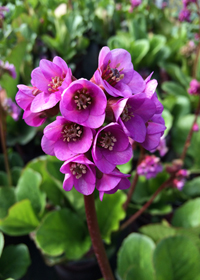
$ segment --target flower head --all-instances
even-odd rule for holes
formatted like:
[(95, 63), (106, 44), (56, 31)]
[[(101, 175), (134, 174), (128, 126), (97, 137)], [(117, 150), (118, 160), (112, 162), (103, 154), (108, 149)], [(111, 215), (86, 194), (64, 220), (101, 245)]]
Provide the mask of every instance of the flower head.
[(200, 82), (199, 82), (195, 79), (193, 79), (190, 83), (189, 90), (188, 88), (188, 93), (191, 95), (196, 95), (200, 94)]
[(110, 95), (116, 97), (120, 96), (127, 97), (132, 95), (131, 89), (128, 85), (131, 81), (133, 77), (134, 71), (130, 53), (123, 49), (117, 49), (111, 50), (107, 47), (103, 47), (100, 52), (99, 57), (98, 69), (96, 71), (92, 79), (96, 84), (100, 86)]
[(130, 181), (126, 178), (129, 177), (130, 177), (130, 175), (121, 173), (116, 167), (111, 173), (107, 174), (102, 174), (101, 178), (97, 178), (97, 180), (96, 187), (99, 192), (99, 196), (101, 201), (103, 198), (104, 193), (111, 194), (115, 193), (118, 189), (126, 189), (130, 187)]
[(144, 159), (142, 161), (138, 166), (137, 169), (137, 173), (146, 177), (146, 179), (151, 179), (149, 178), (157, 177), (155, 176), (163, 170), (162, 166), (160, 162), (160, 158), (157, 157), (153, 155), (146, 155)]
[(176, 171), (175, 177), (176, 176), (174, 180), (173, 181), (173, 186), (179, 190), (182, 190), (183, 186), (184, 186), (186, 181), (186, 177), (188, 177), (189, 173), (188, 171), (184, 169), (180, 169), (177, 173)]
[(192, 20), (190, 18), (191, 14), (190, 10), (187, 9), (187, 7), (185, 7), (180, 11), (179, 16), (180, 23), (181, 22), (185, 21), (189, 22)]
[(96, 128), (100, 127), (103, 123), (105, 118), (105, 111), (107, 103), (107, 100), (105, 95), (101, 88), (89, 81), (85, 79), (81, 79), (75, 81), (63, 92), (62, 97), (60, 104), (60, 110), (62, 115), (67, 119), (75, 122), (84, 126), (87, 126), (92, 128)]
[(199, 131), (199, 127), (198, 123), (194, 123), (193, 127), (192, 128), (194, 132), (198, 132)]
[(36, 113), (52, 108), (60, 101), (63, 90), (69, 86), (72, 81), (72, 76), (71, 69), (69, 68), (64, 60), (57, 56), (53, 60), (53, 62), (43, 59), (40, 62), (40, 66), (32, 71), (31, 77), (32, 77), (31, 84), (38, 89), (37, 95), (36, 95), (31, 104), (31, 112)]
[(21, 109), (13, 102), (11, 98), (5, 98), (2, 105), (4, 109), (7, 113), (8, 114), (16, 121), (18, 120), (21, 113)]
[(78, 154), (83, 154), (87, 152), (90, 148), (92, 144), (93, 136), (92, 130), (90, 128), (82, 126), (76, 123), (67, 120), (63, 117), (58, 116), (54, 122), (45, 127), (44, 131), (44, 135), (42, 141), (42, 148), (45, 153), (49, 154), (49, 147), (51, 147), (50, 153), (52, 154), (52, 151), (58, 159), (62, 160), (66, 160), (71, 157)]
[(123, 131), (119, 124), (115, 123), (110, 123), (110, 124), (98, 130), (95, 137), (92, 150), (92, 155), (94, 162), (100, 171), (107, 174), (111, 172), (115, 169), (116, 165), (123, 164), (127, 162), (131, 159), (132, 155), (132, 149), (128, 138)]
[(4, 62), (1, 59), (0, 61), (0, 76), (5, 73), (7, 73), (14, 79), (15, 79), (17, 75), (16, 72), (15, 67), (14, 65), (9, 63), (8, 61)]
[(66, 191), (70, 191), (72, 189), (73, 185), (77, 191), (85, 195), (89, 195), (93, 192), (95, 188), (96, 178), (96, 173), (94, 164), (83, 155), (78, 155), (69, 159), (61, 166), (60, 171), (65, 174), (64, 182), (63, 183), (63, 187)]

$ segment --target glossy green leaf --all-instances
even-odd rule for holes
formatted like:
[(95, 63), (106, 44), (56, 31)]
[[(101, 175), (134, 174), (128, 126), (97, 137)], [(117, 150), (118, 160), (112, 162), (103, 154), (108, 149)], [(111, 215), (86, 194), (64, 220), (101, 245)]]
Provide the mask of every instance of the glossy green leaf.
[(27, 269), (31, 263), (31, 261), (29, 253), (27, 246), (23, 244), (18, 244), (20, 245), (10, 245), (5, 247), (3, 251), (2, 255), (0, 259), (0, 270), (1, 274), (3, 277), (3, 279), (6, 279), (7, 277), (11, 277), (15, 279), (19, 279), (23, 276), (24, 276), (27, 270)]
[(43, 253), (52, 256), (58, 256), (64, 253), (68, 259), (78, 259), (82, 257), (89, 249), (91, 245), (90, 237), (89, 237), (85, 223), (74, 213), (67, 209), (63, 209), (58, 211), (54, 211), (50, 213), (45, 217), (40, 226), (36, 232), (36, 242), (37, 246), (41, 249)]
[(166, 137), (169, 132), (172, 126), (173, 121), (173, 117), (171, 113), (166, 109), (164, 109), (162, 113), (162, 117), (164, 118), (165, 122), (166, 129), (164, 133), (164, 137), (165, 135)]
[(0, 231), (0, 258), (3, 250), (4, 244), (4, 237), (2, 233)]
[(193, 197), (200, 196), (200, 177), (197, 177), (187, 182), (186, 183), (183, 188), (182, 191), (185, 194), (191, 197)]
[(15, 189), (12, 187), (0, 187), (0, 219), (4, 218), (7, 214), (8, 213), (8, 209), (16, 202)]
[(140, 63), (140, 62), (143, 58), (148, 52), (150, 47), (149, 42), (149, 41), (145, 39), (140, 39), (142, 40), (138, 40), (132, 43), (134, 44), (131, 45), (130, 54), (131, 52), (132, 61), (134, 65)]
[(103, 201), (100, 201), (98, 197), (96, 204), (97, 217), (100, 230), (102, 237), (103, 238), (105, 242), (109, 244), (111, 241), (111, 233), (119, 229), (120, 221), (125, 218), (126, 214), (123, 208), (123, 205), (126, 200), (126, 196), (122, 191), (118, 190), (117, 192), (111, 195), (109, 194), (104, 194), (103, 199)]
[(152, 261), (152, 257), (155, 246), (154, 242), (149, 237), (136, 233), (132, 233), (124, 240), (120, 249), (118, 253), (117, 266), (117, 271), (119, 275), (121, 280), (131, 280), (135, 279), (140, 280), (155, 280), (154, 274), (154, 270)]
[(177, 95), (181, 95), (185, 96), (189, 98), (188, 94), (186, 90), (183, 86), (176, 82), (170, 81), (166, 81), (168, 82), (164, 82), (161, 87), (162, 87), (162, 89), (166, 92), (170, 94), (172, 94), (176, 96)]
[(172, 225), (178, 227), (190, 228), (191, 227), (196, 227), (200, 225), (200, 217), (199, 213), (200, 205), (200, 198), (198, 198), (188, 201), (181, 206), (175, 211), (172, 221)]
[(45, 198), (44, 193), (41, 192), (39, 188), (42, 181), (42, 179), (41, 175), (37, 172), (36, 172), (29, 168), (26, 168), (23, 172), (18, 182), (16, 189), (16, 193), (17, 201), (20, 201), (25, 199), (29, 199), (33, 208), (33, 209), (37, 214), (44, 210), (45, 200)]
[(173, 237), (169, 237), (159, 242), (154, 252), (153, 260), (156, 273), (156, 280), (162, 280), (166, 279), (169, 280), (200, 280), (200, 268), (199, 264), (200, 260), (200, 255), (198, 250), (192, 240), (184, 236), (175, 236)]
[(39, 222), (32, 208), (31, 203), (28, 199), (15, 203), (11, 208), (9, 208), (8, 214), (4, 219), (0, 219), (0, 229), (5, 233), (9, 235), (15, 236), (24, 235), (30, 233), (30, 232), (35, 230), (35, 229), (39, 224)]
[(160, 224), (149, 224), (145, 226), (144, 226), (139, 229), (140, 232), (148, 236), (154, 240), (154, 242), (157, 242), (164, 238), (175, 235), (176, 234), (176, 230), (172, 227)]
[(0, 186), (4, 186), (5, 187), (9, 186), (8, 176), (7, 176), (6, 172), (2, 171), (0, 171)]

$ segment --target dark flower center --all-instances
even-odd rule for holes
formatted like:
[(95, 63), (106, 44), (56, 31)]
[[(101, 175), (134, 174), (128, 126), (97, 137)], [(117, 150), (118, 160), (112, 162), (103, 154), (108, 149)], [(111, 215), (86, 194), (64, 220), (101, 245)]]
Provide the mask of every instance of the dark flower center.
[(74, 96), (74, 101), (76, 104), (78, 110), (86, 109), (92, 102), (92, 98), (91, 97), (87, 91), (87, 89), (84, 89), (80, 90), (76, 91), (76, 92)]
[(58, 89), (62, 84), (66, 76), (66, 75), (63, 71), (62, 76), (63, 77), (56, 76), (51, 78), (51, 80), (48, 85), (48, 91), (51, 93), (56, 92)]
[(84, 164), (76, 163), (71, 163), (70, 168), (71, 173), (75, 176), (76, 179), (78, 179), (82, 177), (82, 175), (86, 174), (87, 170), (86, 171), (86, 166)]
[(130, 105), (126, 104), (122, 113), (121, 116), (122, 121), (126, 122), (132, 118), (133, 116), (134, 118), (133, 112), (132, 112), (128, 110), (132, 108)]
[(117, 143), (117, 139), (110, 133), (112, 132), (104, 132), (106, 133), (102, 133), (99, 139), (99, 141), (98, 141), (100, 146), (106, 149), (110, 149), (108, 150), (112, 151), (115, 144), (116, 141)]
[(102, 75), (102, 79), (106, 80), (111, 86), (115, 86), (117, 82), (118, 82), (124, 78), (124, 74), (120, 74), (120, 73), (123, 69), (123, 68), (119, 70), (117, 69), (120, 65), (120, 63), (116, 65), (116, 67), (115, 68), (111, 68), (110, 65), (111, 62), (110, 59), (106, 68), (103, 72)]
[(63, 141), (65, 141), (69, 142), (74, 141), (74, 142), (78, 140), (81, 136), (83, 132), (83, 130), (82, 126), (79, 125), (74, 123), (70, 123), (72, 124), (67, 124), (63, 126), (63, 129), (61, 133), (64, 135), (62, 135), (63, 137)]

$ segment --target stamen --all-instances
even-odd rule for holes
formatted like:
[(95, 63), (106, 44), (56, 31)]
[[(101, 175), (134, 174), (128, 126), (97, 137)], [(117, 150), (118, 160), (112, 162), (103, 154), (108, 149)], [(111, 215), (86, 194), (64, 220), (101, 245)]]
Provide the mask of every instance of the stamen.
[(123, 111), (121, 115), (121, 117), (122, 121), (126, 122), (132, 118), (133, 116), (134, 118), (133, 112), (129, 111), (130, 108), (132, 108), (129, 104), (125, 104), (127, 105), (125, 106)]
[(116, 141), (117, 143), (117, 139), (113, 136), (112, 136), (111, 132), (105, 132), (105, 133), (101, 135), (99, 142), (100, 146), (106, 149), (110, 149), (108, 150), (112, 151), (115, 144)]
[(58, 86), (59, 88), (62, 84), (66, 75), (63, 71), (62, 76), (62, 77), (57, 76), (50, 78), (53, 79), (49, 82), (48, 87), (49, 87), (48, 90), (50, 93), (53, 92), (57, 91), (58, 90)]
[(76, 179), (78, 179), (82, 177), (82, 175), (86, 174), (87, 173), (86, 166), (84, 164), (76, 163), (71, 163), (70, 168), (70, 172), (71, 170), (72, 175), (74, 175)]
[(107, 66), (104, 70), (102, 74), (102, 79), (106, 80), (111, 86), (115, 86), (116, 84), (117, 83), (124, 78), (124, 74), (120, 74), (120, 73), (123, 69), (123, 68), (119, 70), (117, 69), (120, 65), (120, 63), (117, 64), (115, 68), (111, 68), (109, 64), (111, 63), (110, 59)]
[(80, 139), (81, 136), (83, 131), (83, 128), (77, 124), (73, 123), (69, 124), (64, 125), (63, 129), (61, 133), (64, 135), (62, 135), (63, 137), (63, 141), (71, 142), (71, 141), (75, 142)]
[(76, 91), (74, 98), (74, 103), (75, 101), (78, 110), (87, 109), (87, 108), (91, 103), (92, 105), (92, 99), (90, 95), (88, 94), (90, 93), (86, 91), (88, 90), (84, 88), (81, 90)]

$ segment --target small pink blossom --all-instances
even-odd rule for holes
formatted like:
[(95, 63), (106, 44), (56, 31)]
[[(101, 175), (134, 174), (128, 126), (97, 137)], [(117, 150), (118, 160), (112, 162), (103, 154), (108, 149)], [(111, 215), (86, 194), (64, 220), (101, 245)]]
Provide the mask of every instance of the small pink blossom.
[(43, 59), (40, 62), (40, 66), (32, 71), (31, 77), (32, 79), (31, 81), (32, 85), (38, 89), (37, 95), (36, 95), (31, 104), (31, 108), (30, 108), (33, 113), (36, 113), (52, 108), (60, 101), (63, 90), (69, 86), (72, 81), (72, 75), (71, 70), (63, 59), (57, 56), (53, 60), (53, 62)]
[(92, 81), (103, 88), (109, 95), (116, 97), (120, 96), (127, 97), (131, 96), (132, 94), (131, 88), (128, 85), (133, 78), (134, 73), (133, 66), (130, 53), (123, 49), (117, 49), (111, 50), (107, 47), (103, 47), (100, 52), (99, 57), (98, 68), (94, 74)]
[(110, 124), (98, 130), (94, 139), (92, 151), (92, 156), (95, 164), (100, 171), (107, 174), (113, 171), (117, 165), (123, 164), (127, 162), (131, 159), (132, 155), (132, 149), (128, 138), (123, 131), (120, 125), (116, 123), (110, 123)]
[(179, 16), (179, 21), (181, 22), (185, 21), (189, 22), (192, 20), (190, 18), (191, 14), (190, 10), (187, 9), (187, 7), (185, 7), (180, 11)]
[(194, 132), (198, 132), (199, 131), (199, 127), (198, 123), (194, 123), (193, 128), (192, 128)]
[[(66, 160), (71, 157), (78, 154), (83, 154), (87, 152), (90, 148), (92, 144), (93, 136), (92, 130), (88, 127), (84, 127), (76, 123), (66, 120), (64, 117), (58, 116), (54, 122), (45, 127), (44, 131), (44, 135), (42, 141), (42, 148), (44, 152), (51, 155), (54, 154), (58, 159), (62, 160)], [(51, 148), (49, 153), (49, 147)]]
[(13, 102), (11, 98), (5, 98), (2, 104), (3, 107), (7, 114), (9, 114), (16, 122), (19, 118), (21, 113), (21, 109)]
[(74, 185), (76, 190), (84, 195), (89, 195), (93, 193), (95, 188), (96, 178), (96, 173), (94, 164), (83, 155), (78, 155), (69, 159), (61, 166), (60, 171), (65, 174), (64, 182), (63, 183), (63, 187), (66, 191), (70, 191)]
[(105, 111), (107, 103), (106, 97), (102, 89), (96, 85), (89, 81), (85, 79), (81, 79), (75, 81), (63, 92), (62, 97), (60, 104), (60, 109), (61, 113), (64, 117), (70, 121), (72, 121), (84, 126), (87, 126), (92, 128), (96, 128), (100, 127), (103, 123), (105, 118)]
[(190, 83), (189, 90), (188, 88), (188, 93), (191, 95), (196, 95), (200, 94), (200, 82), (199, 82), (195, 79), (193, 79)]
[(144, 159), (142, 161), (138, 166), (137, 169), (137, 173), (146, 177), (146, 179), (149, 179), (157, 176), (158, 173), (162, 172), (163, 169), (161, 164), (160, 162), (160, 158), (157, 157), (153, 155), (146, 155)]
[(104, 193), (111, 194), (115, 193), (118, 189), (126, 189), (130, 187), (130, 181), (126, 178), (129, 177), (130, 177), (130, 175), (121, 173), (116, 167), (111, 173), (107, 174), (102, 174), (102, 176), (99, 180), (97, 177), (97, 180), (96, 187), (99, 192), (99, 196), (101, 201), (103, 198)]
[(173, 186), (179, 190), (182, 190), (183, 186), (184, 187), (186, 180), (186, 179), (189, 175), (189, 172), (188, 171), (184, 169), (180, 169), (175, 175), (176, 177), (173, 181)]
[(16, 70), (14, 65), (9, 63), (8, 61), (4, 62), (1, 59), (0, 61), (0, 77), (1, 75), (1, 74), (8, 73), (14, 80), (17, 76)]

